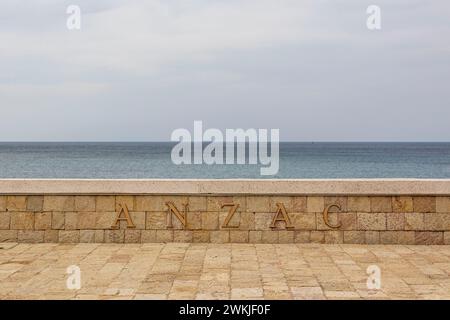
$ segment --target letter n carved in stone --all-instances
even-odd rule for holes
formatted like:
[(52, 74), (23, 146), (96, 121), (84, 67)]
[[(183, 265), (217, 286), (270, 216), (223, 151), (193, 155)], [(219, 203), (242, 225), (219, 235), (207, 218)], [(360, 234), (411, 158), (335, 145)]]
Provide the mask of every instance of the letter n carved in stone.
[(173, 228), (172, 218), (172, 214), (174, 214), (178, 220), (182, 223), (183, 227), (186, 228), (186, 223), (188, 208), (188, 204), (183, 204), (184, 209), (184, 213), (181, 213), (178, 209), (173, 202), (169, 201), (171, 202), (166, 202), (166, 206), (168, 207), (168, 219), (167, 228)]

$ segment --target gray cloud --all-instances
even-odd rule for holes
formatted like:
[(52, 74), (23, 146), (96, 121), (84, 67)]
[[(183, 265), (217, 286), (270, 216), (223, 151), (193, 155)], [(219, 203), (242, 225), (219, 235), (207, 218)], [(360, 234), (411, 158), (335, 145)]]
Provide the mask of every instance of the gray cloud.
[[(282, 140), (314, 141), (359, 140), (450, 141), (450, 93), (450, 53), (448, 16), (450, 5), (447, 1), (376, 1), (382, 10), (382, 30), (373, 32), (366, 29), (366, 9), (372, 2), (356, 0), (342, 1), (255, 0), (207, 1), (201, 0), (139, 1), (1, 1), (0, 7), (0, 106), (3, 120), (0, 129), (0, 141), (31, 140), (169, 140), (171, 131), (179, 127), (192, 128), (193, 120), (203, 120), (206, 126), (222, 128), (250, 127), (279, 128)], [(66, 30), (66, 6), (77, 3), (82, 8), (82, 31)]]

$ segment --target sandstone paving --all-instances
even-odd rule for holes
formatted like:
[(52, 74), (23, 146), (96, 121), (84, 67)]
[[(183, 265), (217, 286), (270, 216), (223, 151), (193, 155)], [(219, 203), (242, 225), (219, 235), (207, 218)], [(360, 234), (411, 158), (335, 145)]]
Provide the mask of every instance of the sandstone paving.
[[(115, 244), (105, 243), (47, 243), (37, 244), (15, 243), (0, 243), (0, 299), (7, 299), (182, 299), (408, 299), (450, 299), (450, 245), (372, 245), (322, 244), (176, 243)], [(66, 283), (69, 276), (66, 269), (70, 266), (78, 266), (81, 273), (81, 288), (69, 290)], [(381, 287), (377, 289), (367, 287), (368, 274), (366, 269), (370, 266), (377, 266), (381, 272)]]

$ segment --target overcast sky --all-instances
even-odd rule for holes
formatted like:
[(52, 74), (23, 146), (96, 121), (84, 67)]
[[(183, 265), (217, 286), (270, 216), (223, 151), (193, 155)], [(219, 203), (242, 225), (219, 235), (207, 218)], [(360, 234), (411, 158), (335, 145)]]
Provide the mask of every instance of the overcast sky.
[[(218, 128), (279, 128), (281, 140), (298, 141), (450, 141), (450, 1), (446, 0), (339, 0), (101, 0), (0, 0), (0, 141), (167, 141), (175, 128), (193, 129), (193, 120), (203, 120), (204, 126)], [(371, 3), (381, 7), (382, 30), (372, 31), (366, 28), (366, 9)], [(66, 9), (71, 3), (81, 7), (81, 30), (68, 30)]]

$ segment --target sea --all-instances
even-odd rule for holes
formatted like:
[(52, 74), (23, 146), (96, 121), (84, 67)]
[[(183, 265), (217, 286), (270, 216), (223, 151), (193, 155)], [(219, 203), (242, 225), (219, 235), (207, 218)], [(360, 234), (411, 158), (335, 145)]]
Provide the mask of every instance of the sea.
[(260, 174), (261, 164), (209, 165), (205, 164), (177, 165), (172, 162), (171, 153), (174, 143), (170, 142), (76, 142), (64, 143), (56, 142), (34, 143), (22, 142), (0, 142), (0, 178), (75, 178), (98, 179), (143, 179), (147, 178), (200, 179), (232, 179), (237, 178), (276, 179), (385, 178), (428, 178), (441, 179), (450, 178), (450, 143), (381, 143), (346, 143), (324, 142), (309, 143), (305, 142), (280, 142), (279, 170), (276, 175), (264, 176)]

